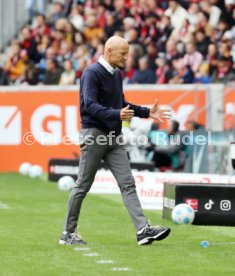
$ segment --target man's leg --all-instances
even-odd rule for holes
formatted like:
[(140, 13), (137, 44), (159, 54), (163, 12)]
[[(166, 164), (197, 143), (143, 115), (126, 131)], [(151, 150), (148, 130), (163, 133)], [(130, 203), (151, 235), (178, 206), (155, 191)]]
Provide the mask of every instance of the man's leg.
[(106, 154), (104, 158), (117, 181), (122, 195), (123, 201), (132, 219), (137, 231), (146, 226), (147, 222), (147, 218), (144, 215), (137, 195), (136, 190), (135, 184), (133, 176), (131, 172), (130, 163), (127, 157), (127, 153), (125, 147), (120, 145), (116, 145), (113, 149)]
[(77, 184), (71, 192), (68, 204), (68, 208), (67, 215), (64, 228), (65, 231), (72, 233), (76, 230), (81, 207), (83, 200), (90, 189), (92, 184), (94, 180), (95, 175), (99, 167), (102, 158), (104, 154), (105, 150), (104, 146), (100, 146), (95, 143), (91, 144), (90, 141), (91, 141), (89, 137), (96, 136), (95, 130), (93, 128), (89, 129), (83, 129), (81, 134), (84, 140), (84, 141), (81, 145), (81, 152), (79, 166), (79, 171), (78, 175)]
[(148, 225), (147, 220), (143, 213), (136, 191), (134, 180), (132, 175), (129, 161), (127, 157), (127, 153), (124, 146), (120, 145), (116, 145), (112, 150), (107, 153), (104, 159), (108, 164), (117, 181), (120, 188), (124, 203), (130, 214), (135, 225), (137, 232), (137, 241), (138, 245), (146, 245), (150, 244), (154, 241), (158, 241), (166, 238), (169, 234), (171, 230), (167, 227), (152, 227)]

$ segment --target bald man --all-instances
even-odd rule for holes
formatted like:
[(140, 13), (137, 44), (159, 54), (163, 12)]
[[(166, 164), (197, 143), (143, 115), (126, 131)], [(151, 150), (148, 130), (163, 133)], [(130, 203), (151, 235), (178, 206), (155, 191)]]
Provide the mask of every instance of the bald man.
[(123, 142), (121, 133), (122, 121), (130, 121), (134, 115), (143, 118), (151, 117), (160, 120), (169, 119), (170, 115), (168, 110), (162, 110), (158, 108), (157, 102), (150, 108), (143, 107), (131, 104), (125, 101), (123, 93), (121, 73), (119, 69), (123, 69), (127, 60), (129, 47), (127, 41), (118, 36), (113, 36), (107, 40), (104, 51), (104, 55), (99, 58), (98, 62), (89, 66), (82, 75), (80, 87), (80, 109), (82, 124), (82, 128), (80, 132), (80, 145), (81, 151), (78, 178), (69, 198), (67, 214), (63, 233), (58, 243), (71, 245), (78, 244), (86, 244), (86, 243), (76, 229), (82, 203), (87, 193), (90, 189), (102, 159), (106, 162), (118, 183), (122, 195), (123, 201), (131, 217), (137, 232), (137, 243), (140, 245), (150, 244), (155, 240), (159, 241), (167, 237), (170, 232), (170, 228), (166, 227), (151, 227), (142, 211), (141, 206), (136, 191), (134, 179), (132, 175), (130, 165)]

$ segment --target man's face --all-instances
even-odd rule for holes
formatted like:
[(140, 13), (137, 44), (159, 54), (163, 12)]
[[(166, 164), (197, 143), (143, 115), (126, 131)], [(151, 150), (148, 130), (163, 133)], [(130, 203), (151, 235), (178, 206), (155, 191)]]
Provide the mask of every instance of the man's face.
[(113, 67), (117, 67), (121, 69), (123, 69), (125, 67), (125, 63), (126, 63), (128, 57), (129, 47), (127, 43), (124, 44), (119, 46), (118, 46), (114, 48), (110, 51), (110, 63)]

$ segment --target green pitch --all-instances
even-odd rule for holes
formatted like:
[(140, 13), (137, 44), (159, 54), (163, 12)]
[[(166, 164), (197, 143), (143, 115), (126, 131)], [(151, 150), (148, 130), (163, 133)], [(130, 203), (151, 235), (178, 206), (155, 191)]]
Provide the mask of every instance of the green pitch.
[[(80, 223), (80, 232), (88, 243), (87, 250), (75, 251), (75, 247), (58, 245), (58, 241), (61, 233), (65, 215), (68, 193), (59, 191), (55, 184), (39, 179), (33, 179), (15, 174), (0, 174), (0, 275), (8, 276), (22, 275), (26, 276), (45, 275), (51, 276), (56, 275), (89, 275), (93, 276), (102, 275), (194, 275), (227, 275), (235, 275), (235, 244), (217, 245), (212, 243), (235, 242), (235, 229), (231, 227), (176, 226), (169, 221), (162, 220), (160, 211), (145, 211), (152, 223), (172, 226), (172, 234), (165, 240), (154, 243), (150, 246), (137, 246), (135, 236), (135, 231), (126, 210), (123, 206), (119, 195), (99, 195), (89, 194), (84, 203)], [(199, 243), (203, 240), (207, 240), (212, 244), (207, 248), (200, 248)], [(113, 261), (102, 265), (98, 262)], [(126, 271), (119, 271), (119, 269), (126, 269)]]

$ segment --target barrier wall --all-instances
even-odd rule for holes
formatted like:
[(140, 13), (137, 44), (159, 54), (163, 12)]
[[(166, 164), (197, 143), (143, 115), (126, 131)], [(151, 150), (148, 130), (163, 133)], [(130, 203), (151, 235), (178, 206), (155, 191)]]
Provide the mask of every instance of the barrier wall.
[[(194, 183), (196, 187), (196, 185), (202, 183), (208, 184), (209, 187), (211, 183), (226, 184), (235, 184), (235, 176), (231, 177), (227, 175), (207, 174), (199, 174), (177, 173), (162, 173), (137, 171), (133, 171), (133, 175), (135, 179), (137, 193), (140, 200), (141, 205), (143, 209), (157, 209), (161, 210), (163, 206), (163, 199), (164, 183)], [(100, 170), (102, 171), (98, 171), (93, 184), (90, 191), (91, 193), (110, 194), (116, 194), (120, 193), (117, 183), (110, 171)]]
[[(50, 86), (24, 87), (0, 87), (0, 150), (1, 156), (0, 167), (0, 171), (17, 171), (20, 164), (26, 161), (43, 166), (45, 171), (47, 167), (48, 159), (53, 158), (73, 158), (75, 153), (79, 154), (79, 149), (77, 142), (80, 127), (79, 106), (79, 94), (78, 87), (67, 87), (63, 88), (56, 86)], [(208, 87), (188, 85), (186, 86), (159, 86), (155, 85), (137, 86), (133, 86), (125, 87), (125, 96), (128, 101), (145, 106), (151, 106), (157, 98), (160, 105), (169, 106), (172, 110), (173, 118), (180, 121), (182, 130), (187, 119), (192, 119), (206, 125), (208, 116), (206, 112)]]

